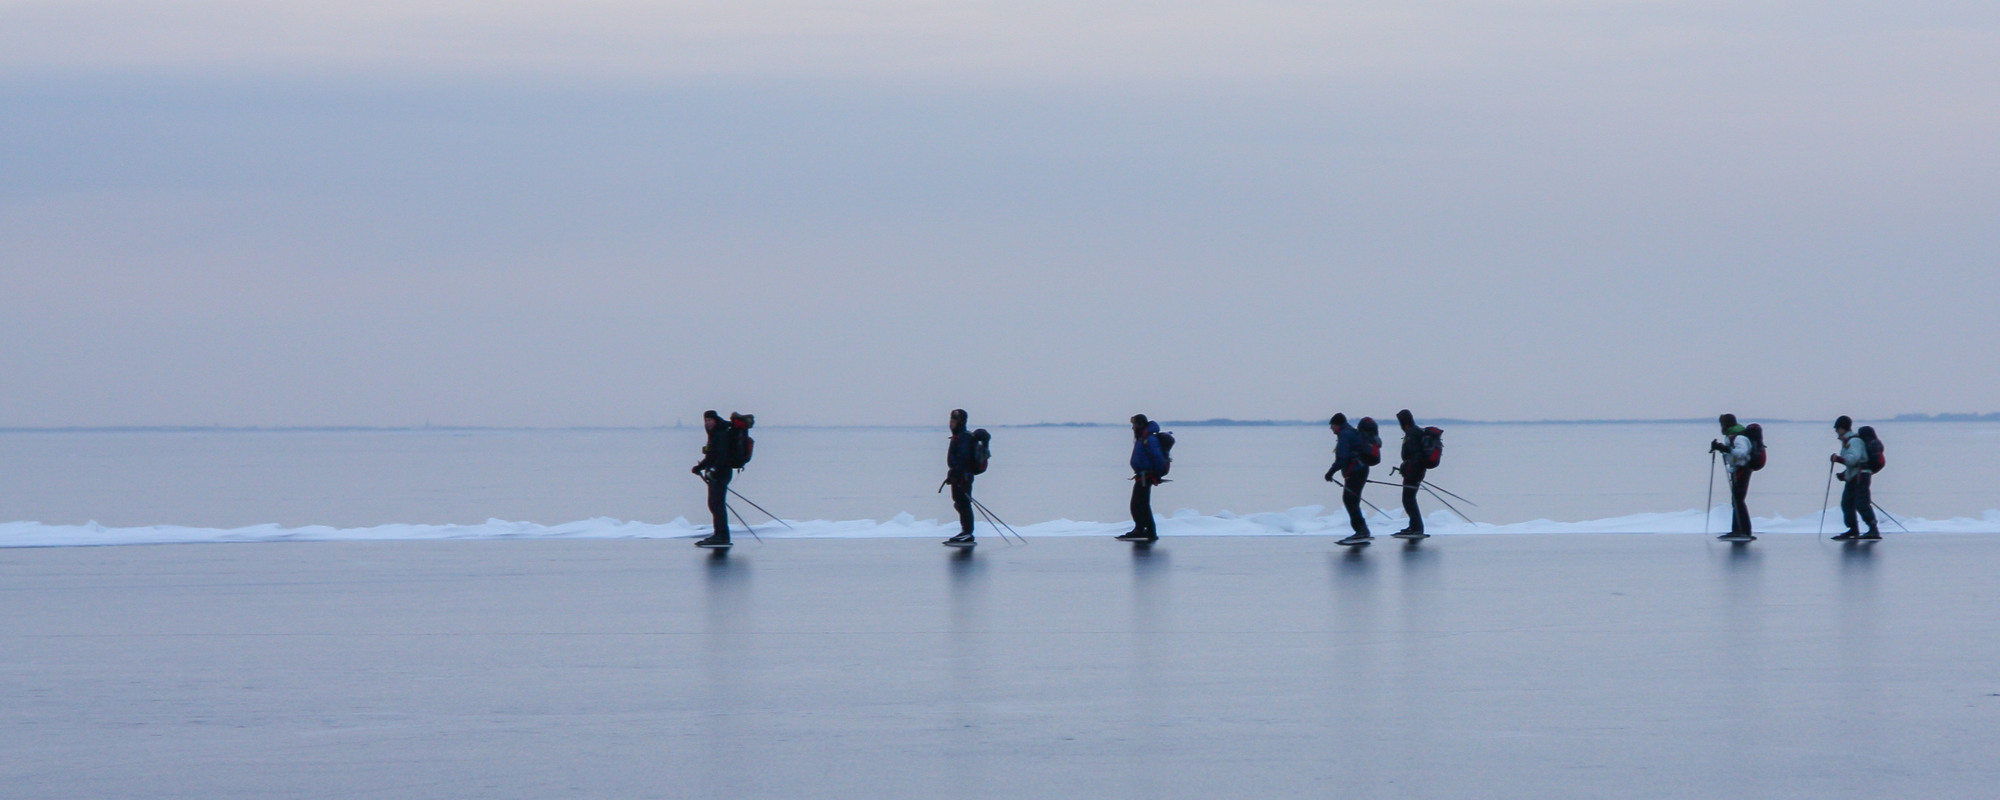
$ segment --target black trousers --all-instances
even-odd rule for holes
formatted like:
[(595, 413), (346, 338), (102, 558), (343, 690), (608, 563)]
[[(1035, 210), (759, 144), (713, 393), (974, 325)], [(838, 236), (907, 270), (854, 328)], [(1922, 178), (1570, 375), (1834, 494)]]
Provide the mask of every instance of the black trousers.
[(1369, 472), (1369, 467), (1362, 465), (1343, 473), (1344, 487), (1342, 501), (1350, 518), (1350, 523), (1354, 533), (1360, 535), (1370, 535), (1365, 516), (1361, 510), (1362, 500), (1361, 493), (1366, 484)]
[(1844, 521), (1847, 531), (1857, 531), (1857, 517), (1866, 522), (1868, 531), (1872, 533), (1877, 531), (1877, 522), (1872, 505), (1872, 474), (1866, 473), (1851, 474), (1845, 482), (1842, 495), (1841, 506)]
[(972, 503), (972, 486), (974, 478), (970, 475), (964, 475), (951, 484), (951, 495), (953, 504), (959, 515), (961, 526), (961, 533), (970, 534), (974, 532), (974, 511)]
[(1735, 534), (1751, 534), (1751, 520), (1746, 501), (1752, 471), (1746, 466), (1731, 472), (1729, 478), (1732, 509), (1732, 521), (1731, 532)]
[(730, 537), (727, 506), (728, 486), (734, 471), (727, 469), (717, 468), (708, 471), (706, 479), (708, 486), (708, 507), (711, 512), (714, 531), (714, 535), (728, 541)]
[(1148, 472), (1136, 473), (1130, 504), (1130, 511), (1134, 526), (1134, 532), (1153, 536), (1157, 536), (1156, 526), (1150, 503), (1150, 494), (1152, 487), (1152, 475)]
[(1417, 494), (1427, 472), (1427, 467), (1405, 465), (1401, 467), (1402, 480), (1402, 504), (1409, 521), (1408, 530), (1421, 533), (1424, 529), (1424, 521), (1417, 503)]

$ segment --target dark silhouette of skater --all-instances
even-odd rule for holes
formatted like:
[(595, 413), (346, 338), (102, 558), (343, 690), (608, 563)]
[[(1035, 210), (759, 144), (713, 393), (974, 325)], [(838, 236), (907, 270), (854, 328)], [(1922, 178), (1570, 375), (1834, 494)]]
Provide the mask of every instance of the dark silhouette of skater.
[(1141, 413), (1130, 418), (1135, 443), (1128, 463), (1134, 474), (1130, 508), (1134, 529), (1116, 538), (1126, 541), (1153, 541), (1159, 538), (1150, 503), (1150, 493), (1153, 487), (1161, 483), (1170, 463), (1160, 438), (1160, 426)]
[(1353, 534), (1337, 542), (1344, 545), (1363, 544), (1373, 540), (1361, 508), (1363, 501), (1362, 492), (1366, 485), (1371, 466), (1379, 463), (1381, 442), (1375, 420), (1364, 416), (1354, 427), (1348, 428), (1345, 414), (1337, 413), (1330, 420), (1330, 427), (1336, 435), (1335, 458), (1324, 479), (1333, 482), (1336, 472), (1340, 474), (1343, 487), (1342, 502), (1348, 513)]
[(1412, 412), (1405, 408), (1396, 414), (1403, 436), (1400, 452), (1398, 470), (1402, 477), (1401, 500), (1408, 520), (1406, 528), (1392, 536), (1408, 539), (1421, 539), (1429, 536), (1424, 531), (1424, 521), (1416, 499), (1428, 469), (1428, 458), (1425, 447), (1423, 430), (1415, 424)]
[(961, 531), (943, 543), (952, 546), (969, 546), (975, 543), (972, 491), (976, 442), (967, 428), (968, 414), (964, 409), (954, 409), (949, 416), (950, 439), (948, 446), (946, 483), (950, 486), (953, 505), (959, 516)]
[(735, 426), (723, 421), (717, 411), (704, 411), (703, 424), (708, 436), (701, 461), (690, 470), (704, 480), (708, 488), (708, 509), (712, 513), (713, 534), (695, 543), (699, 547), (727, 547), (731, 545), (727, 506), (728, 486), (733, 473), (732, 462), (735, 446)]

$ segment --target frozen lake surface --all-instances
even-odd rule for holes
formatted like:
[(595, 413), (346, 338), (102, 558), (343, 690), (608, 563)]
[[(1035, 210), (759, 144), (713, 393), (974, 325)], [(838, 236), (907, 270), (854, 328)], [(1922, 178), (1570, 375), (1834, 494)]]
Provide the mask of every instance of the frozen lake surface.
[(992, 541), (962, 560), (929, 541), (897, 538), (748, 542), (718, 560), (674, 540), (365, 542), (0, 550), (0, 751), (7, 798), (1121, 797), (1986, 798), (2000, 782), (2000, 615), (2000, 537), (1924, 533), (1846, 548), (1805, 536), (1773, 536), (1739, 549), (1694, 536), (1440, 536), (1413, 548), (1392, 540), (1350, 554), (1321, 537), (1183, 537), (1142, 549), (1100, 538), (1037, 538), (1011, 549)]

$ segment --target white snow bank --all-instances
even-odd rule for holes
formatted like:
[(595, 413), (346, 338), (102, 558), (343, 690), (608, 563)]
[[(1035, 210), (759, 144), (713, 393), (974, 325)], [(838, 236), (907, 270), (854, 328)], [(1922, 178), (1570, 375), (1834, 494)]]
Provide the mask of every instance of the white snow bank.
[[(554, 526), (497, 520), (468, 525), (391, 524), (364, 528), (304, 527), (286, 528), (273, 524), (227, 529), (167, 526), (112, 528), (92, 522), (84, 525), (48, 525), (37, 522), (0, 523), (0, 547), (30, 547), (282, 541), (392, 541), (411, 540), (680, 538), (706, 535), (709, 528), (680, 518), (662, 525), (598, 517)], [(1322, 516), (1323, 506), (1303, 506), (1286, 511), (1238, 515), (1226, 511), (1208, 516), (1186, 508), (1158, 521), (1162, 536), (1344, 535), (1349, 531), (1344, 513)], [(1441, 510), (1426, 516), (1427, 531), (1436, 534), (1630, 533), (1701, 533), (1704, 521), (1699, 510), (1641, 514), (1579, 522), (1534, 521), (1500, 525), (1466, 523)], [(754, 526), (763, 538), (944, 538), (956, 532), (956, 522), (920, 521), (905, 512), (887, 521), (789, 521), (792, 530), (771, 521)], [(1988, 510), (1979, 518), (1936, 520), (1905, 518), (1900, 521), (1913, 533), (2000, 533), (2000, 510)], [(1129, 522), (1085, 522), (1063, 519), (1015, 527), (1026, 536), (1109, 536), (1129, 530)], [(1820, 522), (1816, 516), (1798, 519), (1756, 518), (1754, 526), (1758, 533), (1816, 533)], [(1370, 522), (1379, 535), (1401, 528), (1401, 518), (1372, 517)], [(1728, 507), (1720, 507), (1710, 515), (1710, 531), (1719, 533), (1728, 527)], [(1884, 521), (1884, 533), (1900, 533), (1902, 529)], [(1839, 531), (1839, 520), (1832, 519), (1829, 533)], [(994, 534), (981, 522), (980, 536)], [(736, 538), (750, 538), (738, 529)]]

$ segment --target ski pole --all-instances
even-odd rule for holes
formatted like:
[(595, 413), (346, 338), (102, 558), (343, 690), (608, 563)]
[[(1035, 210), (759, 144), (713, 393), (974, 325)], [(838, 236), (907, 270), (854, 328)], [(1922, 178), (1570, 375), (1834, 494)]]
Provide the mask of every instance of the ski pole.
[(728, 488), (729, 493), (749, 504), (771, 519), (788, 528), (795, 531), (796, 529), (781, 519), (772, 514), (759, 505), (742, 495), (732, 488)]
[(736, 514), (738, 521), (742, 523), (745, 530), (749, 532), (760, 545), (762, 544), (761, 537), (755, 532), (754, 527), (749, 524), (742, 516), (742, 515), (731, 506), (725, 503), (725, 507), (732, 513)]
[(985, 517), (995, 530), (999, 532), (1003, 540), (1013, 544), (1008, 538), (1009, 532), (1025, 546), (1026, 542), (1020, 535), (982, 504), (975, 500), (974, 505), (981, 515)]
[(974, 506), (987, 516), (995, 523), (996, 527), (1012, 534), (1025, 545), (1025, 538), (1007, 524), (981, 502), (975, 498), (969, 498)]
[(1702, 501), (1702, 536), (1708, 536), (1708, 524), (1710, 516), (1716, 516), (1716, 452), (1708, 449), (1708, 500)]
[[(1434, 489), (1433, 495), (1435, 496), (1436, 491), (1440, 491), (1449, 496), (1477, 507), (1477, 503), (1447, 490), (1425, 479), (1421, 485), (1429, 489)], [(1403, 484), (1371, 480), (1368, 482), (1388, 486), (1402, 488)], [(1400, 471), (1400, 468), (1393, 468), (1391, 474), (1395, 474)]]
[(1829, 468), (1827, 477), (1826, 488), (1823, 494), (1823, 500), (1822, 513), (1819, 524), (1819, 535), (1823, 537), (1824, 531), (1824, 523), (1830, 500), (1830, 488), (1833, 480), (1835, 466), (1829, 462)]
[(1901, 522), (1883, 508), (1873, 502), (1871, 497), (1871, 505), (1887, 517), (1906, 533), (1911, 532)]
[(975, 508), (982, 517), (987, 520), (989, 527), (1000, 531), (999, 535), (1001, 536), (1003, 541), (1011, 547), (1014, 543), (1007, 536), (1004, 530), (999, 529), (999, 527), (992, 516), (983, 509), (980, 509), (975, 506)]
[(1422, 483), (1428, 487), (1433, 488), (1450, 496), (1477, 507), (1477, 503), (1447, 490), (1427, 480)]
[[(1360, 496), (1357, 491), (1357, 498), (1363, 503), (1367, 505), (1385, 518), (1385, 521), (1393, 522), (1393, 518), (1373, 503)], [(1345, 488), (1344, 484), (1338, 481), (1333, 482), (1344, 490)]]
[(1454, 513), (1469, 523), (1476, 524), (1468, 517), (1447, 501), (1435, 491), (1431, 491), (1431, 487), (1426, 484), (1421, 487), (1432, 494), (1432, 496)]

